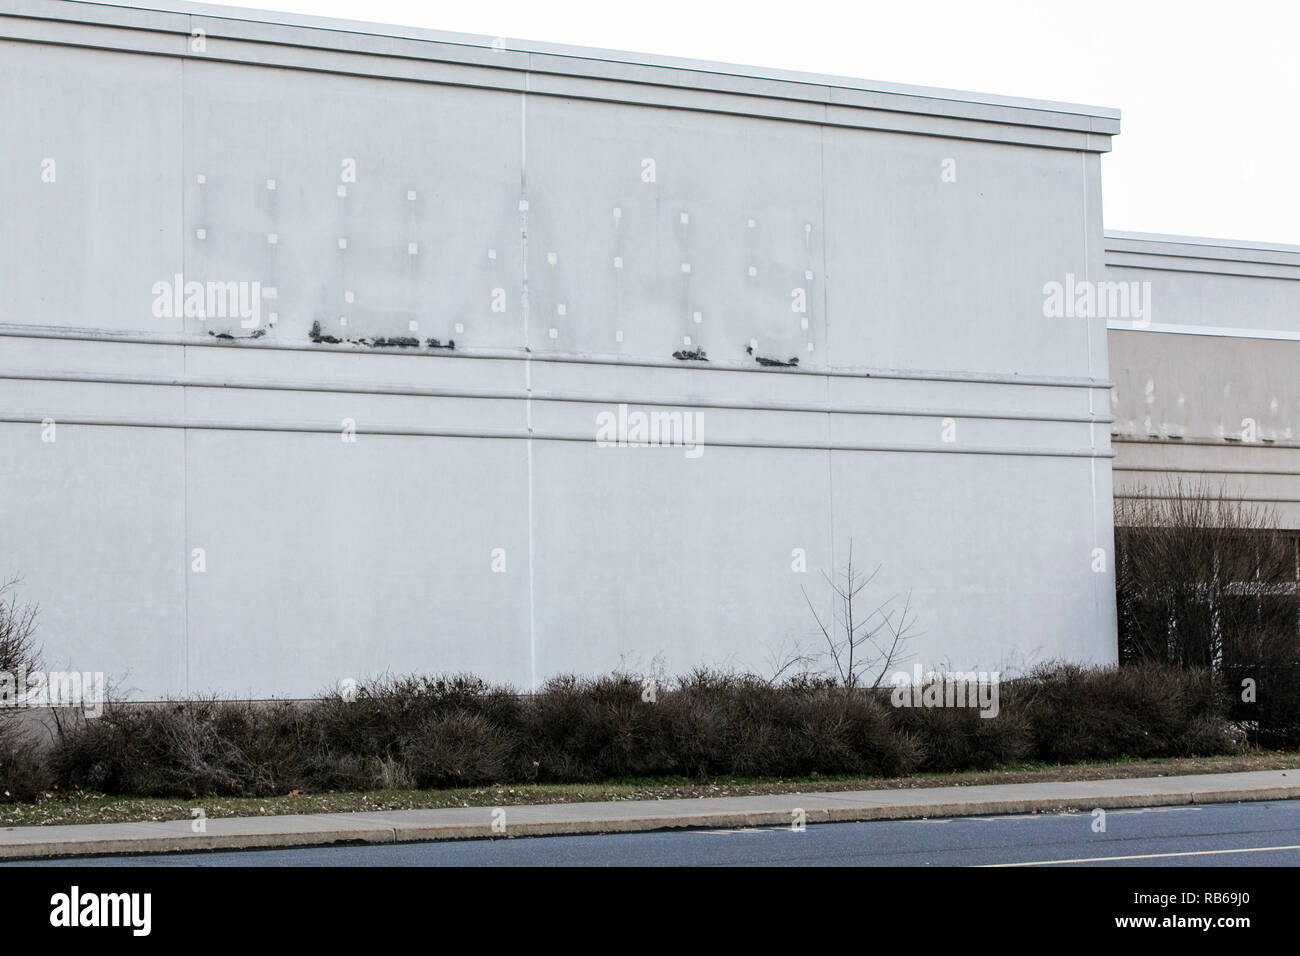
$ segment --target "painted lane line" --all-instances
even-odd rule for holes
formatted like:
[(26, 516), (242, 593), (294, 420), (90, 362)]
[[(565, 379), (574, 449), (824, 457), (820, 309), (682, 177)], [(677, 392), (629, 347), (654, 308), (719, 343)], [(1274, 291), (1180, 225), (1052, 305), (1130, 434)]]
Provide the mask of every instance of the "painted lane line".
[(1100, 862), (1198, 856), (1300, 850), (1300, 845), (1228, 849), (1222, 850), (1188, 851), (1150, 854), (1116, 856), (1009, 863), (987, 864), (979, 865), (980, 868), (998, 868), (1044, 866), (1066, 864)]

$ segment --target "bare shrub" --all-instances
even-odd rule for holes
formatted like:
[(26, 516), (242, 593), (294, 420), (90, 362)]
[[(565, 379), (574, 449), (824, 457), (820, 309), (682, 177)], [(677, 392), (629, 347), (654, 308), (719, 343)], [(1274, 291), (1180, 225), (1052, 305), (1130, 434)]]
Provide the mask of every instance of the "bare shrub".
[(16, 590), (22, 581), (18, 577), (0, 582), (0, 672), (15, 674), (24, 668), (30, 670), (39, 666), (40, 651), (36, 641), (36, 622), (39, 608), (31, 604), (19, 603)]
[(526, 704), (521, 769), (526, 776), (555, 781), (582, 781), (621, 777), (645, 777), (674, 772), (674, 759), (666, 744), (661, 703), (643, 700), (643, 682), (628, 674), (616, 674), (597, 678), (582, 678), (570, 675), (556, 677), (546, 682)]
[[(150, 796), (220, 794), (239, 794), (246, 792), (239, 775), (244, 763), (228, 738), (218, 731), (213, 715), (222, 704), (201, 698), (145, 707), (116, 704), (106, 706), (102, 716), (65, 735), (55, 753), (56, 771), (70, 785), (112, 793)], [(231, 726), (222, 728), (228, 734)]]
[(1230, 752), (1234, 743), (1225, 730), (1220, 692), (1202, 673), (1148, 663), (1121, 668), (1050, 665), (1002, 686), (998, 717), (981, 719), (977, 708), (892, 708), (886, 691), (843, 687), (835, 677), (800, 675), (777, 686), (757, 676), (699, 669), (648, 696), (641, 681), (623, 673), (597, 678), (559, 677), (528, 697), (463, 676), (380, 682), (352, 700), (330, 693), (314, 701), (258, 703), (191, 700), (155, 705), (110, 704), (99, 719), (69, 723), (54, 749), (52, 766), (60, 785), (136, 795), (265, 795), (300, 790), (473, 786), (531, 781), (570, 782), (669, 776), (800, 777), (823, 773), (883, 778), (925, 770), (983, 768), (1030, 758), (1055, 762)]
[(978, 709), (971, 707), (902, 707), (894, 709), (893, 724), (900, 730), (914, 736), (920, 749), (919, 769), (928, 772), (946, 772), (970, 769), (986, 769), (1016, 763), (1029, 758), (1033, 745), (1028, 716), (1002, 701), (996, 717), (982, 717)]
[(1092, 668), (1070, 663), (1046, 663), (1003, 689), (1003, 710), (1023, 714), (1028, 721), (1034, 758), (1055, 763), (1115, 759), (1206, 755), (1231, 752), (1236, 748), (1224, 718), (1223, 694), (1203, 671), (1179, 668), (1148, 662), (1125, 666)]
[(1276, 512), (1231, 498), (1223, 488), (1214, 490), (1176, 480), (1142, 492), (1138, 498), (1116, 499), (1116, 572), (1119, 645), (1121, 662), (1156, 661), (1199, 670), (1229, 691), (1233, 718), (1252, 727), (1259, 742), (1280, 745), (1300, 741), (1300, 547), (1300, 537), (1279, 529)]
[(328, 751), (354, 752), (373, 757), (400, 757), (403, 743), (413, 728), (433, 718), (461, 711), (480, 714), (492, 721), (507, 724), (517, 722), (518, 697), (513, 688), (490, 684), (472, 674), (387, 676), (360, 683), (354, 695), (345, 696), (336, 690), (318, 697), (316, 718), (319, 723), (320, 745)]
[(0, 721), (0, 802), (27, 801), (35, 800), (54, 786), (54, 779), (44, 749), (39, 742), (13, 721)]
[[(33, 800), (54, 784), (40, 743), (21, 722), (20, 700), (0, 700), (0, 801)], [(26, 688), (18, 686), (19, 676), (40, 667), (40, 652), (36, 637), (37, 608), (33, 605), (19, 602), (16, 592), (21, 579), (11, 578), (0, 583), (0, 676), (16, 694), (22, 694)]]
[(414, 731), (404, 749), (404, 770), (418, 787), (450, 787), (484, 785), (508, 780), (515, 746), (514, 734), (495, 725), (481, 714), (461, 711), (449, 713), (427, 719)]
[[(854, 564), (853, 545), (850, 541), (847, 564), (838, 578), (822, 572), (833, 594), (832, 612), (824, 621), (805, 591), (804, 596), (825, 643), (825, 656), (829, 661), (829, 671), (835, 674), (844, 688), (880, 687), (893, 669), (909, 660), (905, 645), (914, 637), (915, 616), (912, 612), (909, 595), (900, 601), (897, 595), (872, 603), (861, 596), (880, 573), (881, 564), (868, 574)], [(777, 672), (778, 677), (786, 668), (782, 667)]]
[(841, 687), (835, 679), (800, 676), (778, 686), (758, 677), (699, 669), (683, 678), (674, 692), (661, 700), (671, 718), (672, 746), (683, 773), (693, 776), (800, 776), (816, 773), (885, 776), (911, 772), (920, 756), (913, 738), (890, 727), (888, 708), (867, 690)]

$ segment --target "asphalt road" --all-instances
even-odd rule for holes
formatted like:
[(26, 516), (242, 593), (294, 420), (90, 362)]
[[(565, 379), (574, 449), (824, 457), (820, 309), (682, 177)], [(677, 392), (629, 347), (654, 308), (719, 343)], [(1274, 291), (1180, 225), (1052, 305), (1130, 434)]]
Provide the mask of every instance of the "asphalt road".
[(1300, 800), (1108, 811), (1103, 832), (1094, 832), (1095, 818), (1087, 813), (811, 825), (801, 832), (776, 827), (739, 830), (704, 830), (408, 844), (89, 858), (20, 863), (10, 865), (182, 866), (892, 866), (1076, 865), (1081, 866), (1300, 866)]

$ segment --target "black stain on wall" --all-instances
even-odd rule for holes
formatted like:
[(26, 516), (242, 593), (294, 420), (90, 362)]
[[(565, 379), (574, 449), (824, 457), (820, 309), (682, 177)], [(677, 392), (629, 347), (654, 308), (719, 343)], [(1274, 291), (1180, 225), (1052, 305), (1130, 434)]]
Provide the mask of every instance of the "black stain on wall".
[[(373, 348), (419, 348), (421, 343), (417, 337), (409, 336), (377, 337), (373, 339), (363, 338), (355, 339), (338, 337), (323, 333), (319, 321), (313, 321), (309, 336), (310, 340), (315, 343), (332, 344), (353, 344)], [(454, 341), (449, 341), (445, 346), (436, 339), (430, 339), (427, 344), (429, 348), (454, 349)]]
[(213, 337), (222, 340), (236, 341), (241, 340), (249, 340), (258, 339), (266, 335), (266, 329), (259, 329), (246, 336), (238, 336), (228, 332), (217, 332), (209, 329), (208, 334)]
[(766, 367), (798, 367), (798, 357), (792, 357), (787, 361), (756, 355), (752, 346), (746, 346), (746, 353), (754, 357), (755, 361), (760, 365)]
[(343, 341), (335, 336), (322, 334), (321, 326), (319, 321), (314, 321), (309, 334), (310, 339), (315, 343), (339, 344)]

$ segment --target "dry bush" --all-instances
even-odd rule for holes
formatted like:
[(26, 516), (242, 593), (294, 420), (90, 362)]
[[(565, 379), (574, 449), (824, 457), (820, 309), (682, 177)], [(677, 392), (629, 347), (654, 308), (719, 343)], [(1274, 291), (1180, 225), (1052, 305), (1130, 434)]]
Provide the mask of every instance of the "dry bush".
[(920, 755), (914, 739), (890, 727), (888, 708), (870, 691), (840, 686), (837, 679), (800, 676), (776, 686), (756, 676), (730, 674), (700, 669), (682, 679), (674, 692), (661, 698), (661, 705), (669, 712), (673, 750), (682, 773), (693, 776), (801, 776), (814, 773), (889, 776), (912, 771)]
[(150, 706), (107, 705), (100, 717), (66, 730), (54, 752), (55, 772), (68, 785), (118, 794), (153, 796), (245, 793), (239, 770), (244, 769), (242, 759), (228, 735), (231, 727), (228, 721), (219, 733), (214, 715), (224, 704), (202, 698)]
[(659, 706), (665, 693), (656, 687), (653, 701), (643, 699), (644, 684), (631, 674), (616, 674), (597, 678), (581, 678), (567, 674), (547, 681), (525, 704), (521, 729), (520, 771), (525, 778), (553, 781), (584, 781), (623, 777), (644, 777), (675, 773), (675, 763), (668, 736), (664, 710)]
[(1032, 758), (1055, 763), (1116, 759), (1205, 755), (1233, 752), (1236, 745), (1224, 718), (1225, 703), (1220, 691), (1204, 672), (1149, 663), (1118, 667), (1090, 668), (1068, 663), (1047, 663), (1033, 670), (1029, 676), (1004, 687), (1002, 709), (1023, 715), (1028, 722)]
[[(1300, 538), (1279, 528), (1276, 513), (1234, 499), (1225, 492), (1179, 482), (1168, 482), (1133, 499), (1117, 499), (1115, 516), (1117, 600), (1120, 659), (1123, 663), (1153, 661), (1201, 671), (1216, 680), (1230, 696), (1232, 717), (1254, 728), (1258, 742), (1277, 745), (1300, 742), (1300, 596), (1297, 592)], [(1242, 681), (1255, 683), (1256, 700), (1243, 700)]]
[(981, 717), (979, 709), (971, 707), (900, 707), (893, 710), (893, 726), (914, 736), (920, 748), (921, 756), (919, 769), (928, 772), (947, 772), (970, 769), (986, 769), (1016, 763), (1029, 758), (1033, 744), (1028, 717), (1000, 698), (997, 716)]
[[(9, 706), (0, 706), (0, 801), (32, 800), (54, 784), (41, 744), (20, 723), (22, 713), (16, 699), (0, 702)], [(36, 641), (37, 608), (31, 604), (19, 603), (16, 592), (21, 580), (14, 578), (0, 582), (0, 672), (14, 682), (11, 686), (21, 693), (22, 689), (17, 686), (17, 675), (39, 669), (39, 648)]]
[(22, 581), (16, 577), (0, 582), (0, 672), (15, 674), (23, 669), (32, 670), (39, 666), (39, 648), (36, 642), (36, 622), (38, 610), (34, 605), (18, 603), (17, 588)]
[(29, 801), (37, 799), (54, 786), (54, 779), (45, 750), (38, 741), (12, 720), (0, 720), (0, 802)]
[(140, 795), (266, 795), (297, 790), (470, 786), (543, 781), (574, 782), (667, 776), (801, 777), (820, 773), (883, 777), (925, 770), (974, 769), (1034, 758), (1053, 762), (1220, 753), (1233, 749), (1222, 718), (1223, 702), (1204, 675), (1156, 663), (1120, 668), (1051, 665), (1001, 687), (999, 716), (981, 719), (977, 708), (892, 708), (887, 692), (842, 687), (835, 678), (799, 676), (777, 686), (756, 676), (699, 670), (648, 696), (639, 680), (623, 673), (600, 678), (557, 678), (529, 697), (464, 676), (383, 681), (350, 701), (332, 693), (310, 702), (257, 704), (200, 699), (156, 705), (109, 705), (100, 719), (69, 723), (55, 749), (53, 767), (61, 785)]
[(509, 781), (515, 750), (514, 732), (497, 726), (481, 714), (463, 711), (454, 711), (445, 715), (429, 718), (415, 729), (405, 746), (402, 770), (420, 788), (475, 786)]
[(400, 757), (403, 743), (415, 728), (432, 719), (457, 712), (478, 713), (490, 721), (505, 725), (517, 723), (519, 703), (517, 692), (511, 687), (492, 685), (472, 675), (453, 675), (384, 677), (362, 683), (351, 696), (335, 690), (317, 698), (315, 716), (319, 724), (320, 744), (326, 751), (363, 754), (367, 757)]

